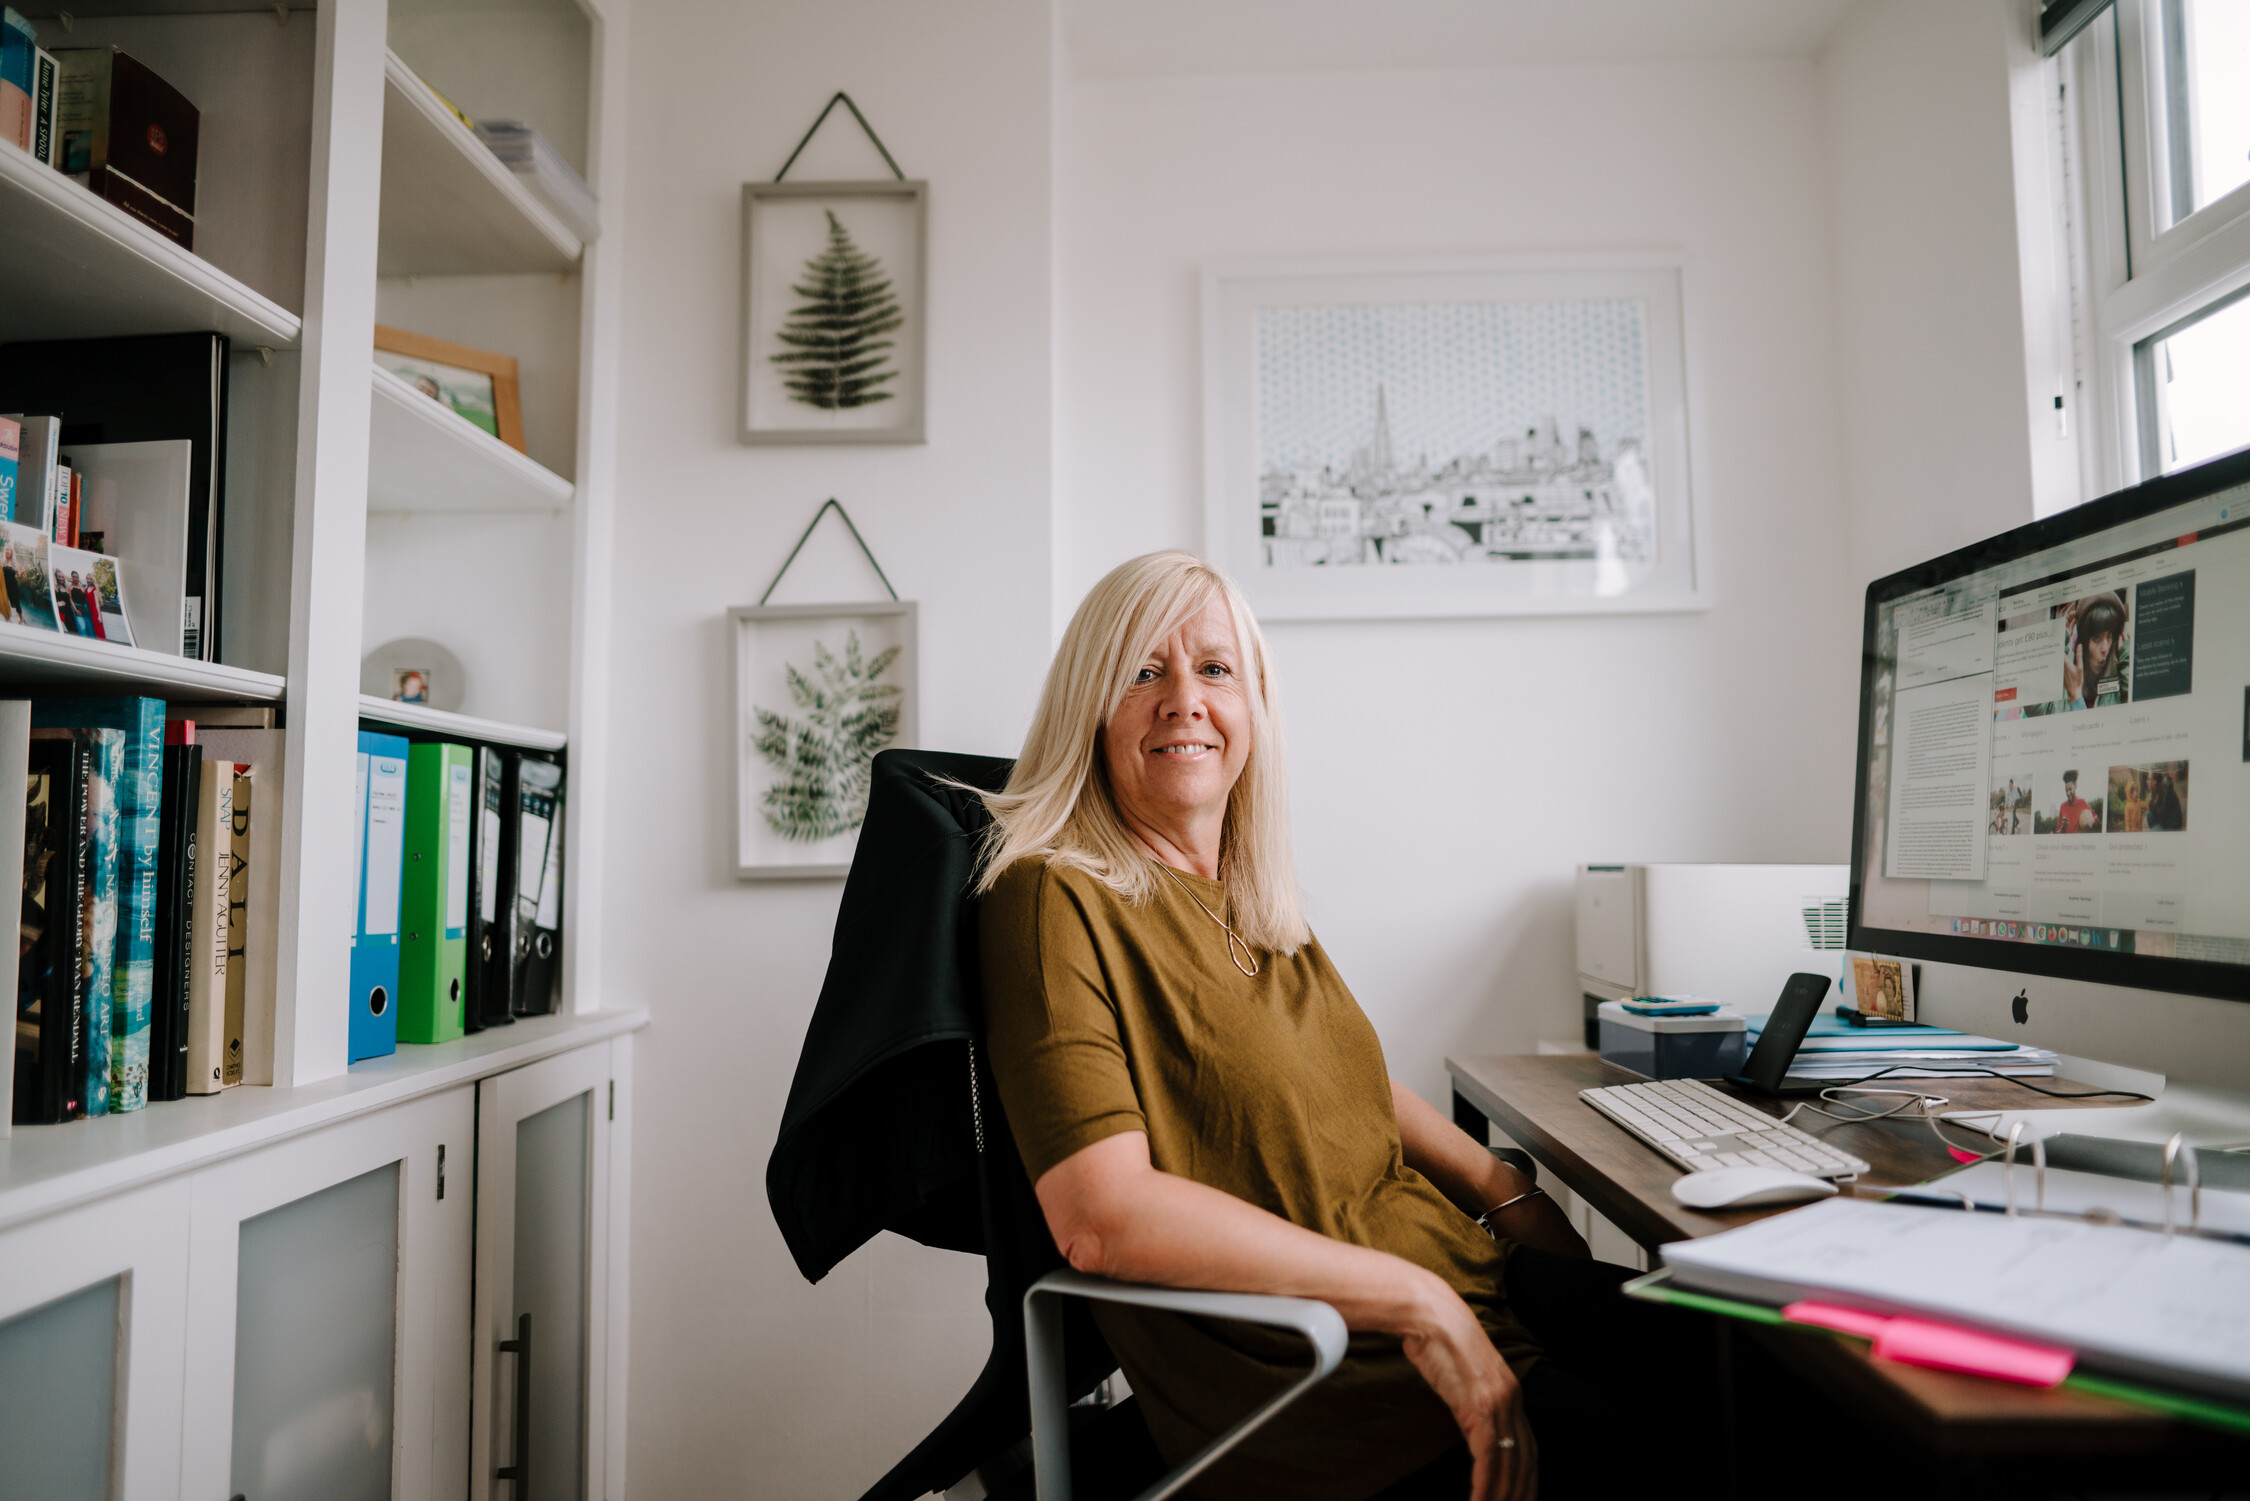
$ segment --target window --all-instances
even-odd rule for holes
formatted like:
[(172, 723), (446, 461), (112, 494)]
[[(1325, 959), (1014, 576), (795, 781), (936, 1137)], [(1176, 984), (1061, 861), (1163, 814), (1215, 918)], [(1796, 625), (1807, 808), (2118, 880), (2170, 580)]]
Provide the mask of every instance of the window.
[(2250, 0), (2161, 0), (2161, 68), (2169, 221), (2177, 223), (2250, 181)]
[(2222, 305), (2145, 341), (2137, 351), (2136, 380), (2147, 389), (2155, 418), (2148, 434), (2155, 448), (2143, 461), (2144, 476), (2192, 466), (2250, 442), (2250, 295), (2246, 287)]
[(2071, 340), (2080, 420), (2076, 431), (2084, 496), (2098, 495), (2250, 444), (2250, 0), (2114, 0), (2061, 48), (2048, 81), (2057, 106), (2048, 138), (2068, 217), (2058, 233), (2069, 265)]

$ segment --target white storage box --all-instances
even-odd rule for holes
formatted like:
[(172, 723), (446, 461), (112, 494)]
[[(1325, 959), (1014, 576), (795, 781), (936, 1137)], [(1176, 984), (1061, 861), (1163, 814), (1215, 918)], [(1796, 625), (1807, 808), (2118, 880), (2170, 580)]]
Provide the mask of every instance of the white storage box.
[(1701, 1015), (1645, 1016), (1631, 1013), (1621, 1001), (1606, 1001), (1598, 1007), (1599, 1052), (1604, 1061), (1654, 1079), (1726, 1077), (1740, 1072), (1747, 1054), (1744, 1016), (1726, 1007)]

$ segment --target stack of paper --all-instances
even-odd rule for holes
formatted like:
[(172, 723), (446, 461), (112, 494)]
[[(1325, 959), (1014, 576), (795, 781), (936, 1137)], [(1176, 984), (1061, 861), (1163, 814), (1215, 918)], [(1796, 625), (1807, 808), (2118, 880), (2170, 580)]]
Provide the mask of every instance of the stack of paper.
[(559, 217), (583, 241), (591, 243), (599, 235), (598, 200), (592, 189), (535, 129), (519, 121), (481, 120), (474, 126), (477, 137), (518, 177), (519, 181)]
[[(2055, 1068), (2054, 1053), (1933, 1026), (1859, 1028), (1831, 1015), (1816, 1018), (1788, 1070), (1792, 1076), (1816, 1079), (1851, 1080), (1887, 1069), (1886, 1078), (1926, 1077), (1986, 1070), (2011, 1076), (2053, 1075)], [(1754, 1046), (1767, 1018), (1763, 1015), (1746, 1016), (1747, 1042)]]

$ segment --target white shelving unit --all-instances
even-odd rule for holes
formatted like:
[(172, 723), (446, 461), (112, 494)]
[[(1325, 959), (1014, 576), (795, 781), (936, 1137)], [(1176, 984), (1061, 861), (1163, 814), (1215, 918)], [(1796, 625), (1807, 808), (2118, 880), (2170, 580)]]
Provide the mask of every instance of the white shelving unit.
[(419, 392), (398, 376), (376, 366), (372, 371), (371, 441), (368, 510), (380, 513), (558, 511), (570, 506), (575, 486)]
[(568, 743), (564, 732), (539, 729), (365, 695), (361, 699), (361, 722), (376, 727), (395, 727), (442, 735), (461, 741), (498, 744), (549, 752), (562, 751)]
[(172, 1106), (76, 1123), (82, 1130), (20, 1131), (0, 1144), (0, 1231), (138, 1186), (319, 1130), (473, 1080), (637, 1030), (648, 1022), (645, 1009), (532, 1017), (449, 1042), (370, 1061), (333, 1080), (291, 1091), (245, 1088), (173, 1102)]
[(171, 700), (273, 702), (284, 698), (288, 680), (271, 674), (190, 659), (0, 621), (0, 681), (34, 689), (71, 689), (147, 695)]
[[(0, 624), (0, 697), (136, 693), (183, 701), (272, 705), (286, 736), (284, 792), (256, 812), (279, 820), (274, 1082), (56, 1126), (20, 1126), (0, 1141), (0, 1343), (45, 1301), (130, 1275), (130, 1337), (101, 1336), (123, 1392), (98, 1494), (225, 1494), (233, 1427), (217, 1418), (234, 1383), (234, 1282), (205, 1251), (239, 1243), (234, 1215), (297, 1207), (395, 1160), (399, 1193), (397, 1380), (418, 1407), (398, 1420), (393, 1496), (461, 1495), (471, 1409), (431, 1394), (467, 1391), (470, 1360), (464, 1198), (476, 1198), (476, 1102), (500, 1077), (566, 1059), (589, 1124), (585, 1237), (546, 1227), (533, 1240), (586, 1246), (585, 1495), (622, 1494), (625, 1264), (605, 1207), (628, 1202), (631, 1038), (645, 1014), (602, 1007), (599, 988), (603, 860), (610, 532), (614, 511), (622, 264), (613, 245), (574, 238), (435, 98), (416, 66), (466, 110), (524, 118), (566, 144), (615, 225), (623, 220), (626, 0), (334, 0), (280, 11), (194, 0), (84, 0), (67, 34), (55, 0), (16, 0), (48, 45), (117, 45), (144, 61), (226, 129), (206, 132), (198, 171), (208, 213), (191, 254), (12, 147), (0, 146), (0, 342), (218, 330), (234, 343), (225, 600), (248, 600), (219, 639), (267, 672)], [(569, 756), (560, 1011), (347, 1066), (358, 731), (366, 723)], [(381, 320), (520, 358), (534, 460), (476, 430), (371, 364), (379, 295), (420, 317)], [(361, 697), (360, 660), (375, 642), (407, 633), (454, 642), (476, 669), (463, 715)], [(533, 710), (474, 696), (532, 679), (544, 686)], [(469, 1478), (477, 1501), (511, 1494), (489, 1475)], [(502, 1224), (513, 1205), (477, 1202), (477, 1223)], [(515, 29), (563, 44), (510, 48)], [(480, 1412), (513, 1390), (477, 1392)]]
[(386, 53), (382, 219), (377, 271), (384, 276), (518, 273), (569, 270), (578, 263), (584, 248), (579, 239), (526, 189), (395, 53)]
[(296, 346), (303, 326), (299, 316), (201, 259), (12, 145), (0, 144), (0, 316), (0, 341), (215, 330), (244, 345), (282, 349)]

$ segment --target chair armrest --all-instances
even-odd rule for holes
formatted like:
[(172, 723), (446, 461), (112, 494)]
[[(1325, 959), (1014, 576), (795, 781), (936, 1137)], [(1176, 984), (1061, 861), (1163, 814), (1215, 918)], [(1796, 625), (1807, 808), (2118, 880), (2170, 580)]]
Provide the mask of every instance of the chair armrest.
[(1161, 1501), (1185, 1485), (1237, 1444), (1335, 1370), (1345, 1354), (1348, 1334), (1341, 1316), (1327, 1303), (1294, 1297), (1178, 1289), (1122, 1282), (1062, 1270), (1040, 1278), (1025, 1294), (1025, 1313), (1036, 1501), (1071, 1501), (1069, 1437), (1060, 1298), (1078, 1297), (1208, 1317), (1226, 1318), (1296, 1331), (1312, 1345), (1314, 1360), (1308, 1374), (1248, 1415), (1144, 1493), (1136, 1501)]

